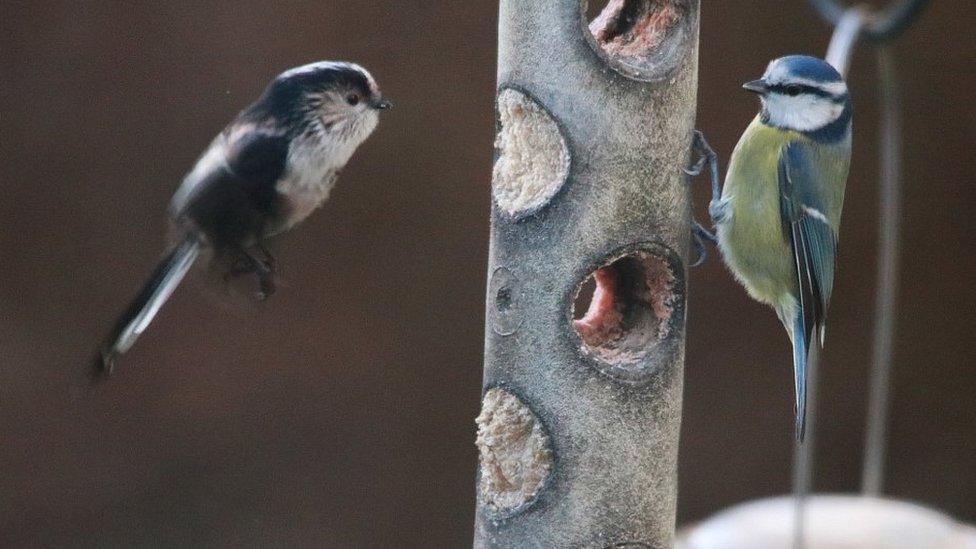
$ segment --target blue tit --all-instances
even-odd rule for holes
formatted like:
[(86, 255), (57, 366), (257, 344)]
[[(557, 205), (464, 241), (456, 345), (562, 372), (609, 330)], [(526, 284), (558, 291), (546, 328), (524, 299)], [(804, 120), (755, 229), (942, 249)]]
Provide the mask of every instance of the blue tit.
[(771, 61), (761, 79), (745, 83), (743, 88), (760, 96), (761, 110), (742, 135), (732, 154), (721, 196), (714, 196), (708, 210), (716, 227), (718, 244), (728, 268), (754, 299), (773, 307), (792, 341), (795, 383), (796, 435), (802, 441), (805, 431), (806, 365), (812, 337), (818, 337), (823, 345), (825, 319), (834, 279), (836, 247), (851, 154), (852, 109), (847, 87), (841, 75), (825, 61), (810, 56), (792, 55)]

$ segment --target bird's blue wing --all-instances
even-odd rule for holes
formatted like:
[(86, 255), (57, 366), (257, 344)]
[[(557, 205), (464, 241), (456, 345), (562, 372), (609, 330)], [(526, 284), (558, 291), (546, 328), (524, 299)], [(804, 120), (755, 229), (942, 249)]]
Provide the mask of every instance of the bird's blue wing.
[(812, 153), (806, 143), (792, 142), (782, 149), (779, 164), (780, 209), (783, 229), (791, 245), (795, 260), (805, 340), (809, 343), (812, 334), (816, 330), (822, 339), (827, 309), (833, 286), (837, 237), (836, 231), (829, 222), (825, 191), (830, 182), (825, 180), (830, 175), (819, 172), (816, 163), (811, 161)]
[(813, 151), (801, 142), (791, 142), (782, 149), (778, 166), (781, 221), (785, 236), (790, 243), (796, 269), (799, 308), (792, 319), (784, 319), (792, 334), (794, 354), (796, 409), (796, 431), (799, 441), (804, 437), (806, 417), (806, 398), (807, 355), (815, 332), (823, 340), (827, 308), (833, 284), (837, 234), (828, 217), (828, 186), (836, 182), (827, 180), (831, 175), (822, 173), (812, 161)]

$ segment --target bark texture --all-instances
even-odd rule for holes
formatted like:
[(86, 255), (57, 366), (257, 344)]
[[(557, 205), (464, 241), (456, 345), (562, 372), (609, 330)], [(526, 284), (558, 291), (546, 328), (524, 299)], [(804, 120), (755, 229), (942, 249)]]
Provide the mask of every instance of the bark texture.
[[(681, 168), (688, 163), (695, 113), (699, 0), (612, 0), (590, 30), (582, 0), (501, 0), (499, 28), (498, 113), (486, 319), (486, 357), (478, 442), (480, 458), (475, 547), (670, 547), (673, 543), (685, 328), (685, 285), (690, 223), (689, 192)], [(592, 276), (596, 286), (592, 300), (574, 307), (582, 286)]]

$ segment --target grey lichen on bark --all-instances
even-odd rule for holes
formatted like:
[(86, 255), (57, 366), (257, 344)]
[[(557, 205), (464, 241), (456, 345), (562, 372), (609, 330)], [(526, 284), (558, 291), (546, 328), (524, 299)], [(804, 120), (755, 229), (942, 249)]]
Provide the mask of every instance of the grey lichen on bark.
[[(498, 115), (489, 258), (483, 405), (479, 421), (479, 467), (475, 541), (476, 547), (670, 547), (674, 533), (677, 457), (683, 369), (685, 284), (690, 222), (689, 192), (681, 168), (687, 164), (694, 120), (697, 80), (698, 0), (612, 0), (591, 27), (585, 19), (585, 0), (501, 0), (499, 24)], [(590, 303), (574, 307), (582, 284), (593, 276), (597, 288)]]

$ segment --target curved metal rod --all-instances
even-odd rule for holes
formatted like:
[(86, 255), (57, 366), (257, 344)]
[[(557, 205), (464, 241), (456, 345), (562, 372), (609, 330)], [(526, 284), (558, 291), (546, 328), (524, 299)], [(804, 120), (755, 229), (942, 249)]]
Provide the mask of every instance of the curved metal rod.
[(816, 343), (810, 346), (807, 363), (807, 389), (808, 393), (806, 415), (806, 436), (802, 442), (794, 441), (793, 488), (794, 499), (793, 536), (793, 549), (802, 549), (805, 545), (806, 505), (808, 496), (812, 492), (815, 443), (817, 420), (817, 400), (816, 395), (819, 382), (820, 348)]
[[(806, 500), (812, 490), (817, 416), (817, 392), (820, 364), (820, 350), (818, 345), (812, 345), (807, 364), (807, 435), (804, 441), (796, 441), (794, 446), (793, 485), (794, 503), (793, 530), (793, 549), (803, 549), (805, 541)], [(866, 24), (865, 13), (863, 9), (856, 7), (847, 10), (840, 17), (829, 44), (825, 60), (837, 69), (840, 74), (846, 78), (854, 48)]]
[(881, 140), (879, 246), (873, 351), (862, 479), (862, 493), (877, 497), (882, 492), (886, 449), (886, 432), (890, 395), (890, 381), (894, 340), (901, 199), (901, 133), (900, 96), (896, 81), (896, 73), (891, 48), (883, 46), (878, 49), (878, 60), (881, 92), (882, 118)]
[(831, 38), (825, 58), (828, 63), (835, 67), (840, 74), (846, 79), (850, 62), (855, 44), (864, 31), (866, 23), (866, 15), (862, 8), (857, 7), (847, 10), (838, 22)]
[[(876, 42), (883, 42), (899, 36), (915, 19), (924, 7), (928, 4), (928, 0), (898, 0), (881, 11), (871, 13), (863, 34), (870, 40)], [(835, 0), (809, 0), (810, 4), (824, 20), (833, 25), (837, 25), (848, 10), (842, 6)]]
[[(894, 337), (894, 314), (897, 291), (898, 254), (901, 201), (900, 98), (897, 87), (895, 69), (890, 48), (881, 45), (878, 52), (882, 107), (879, 236), (879, 247), (872, 363), (864, 460), (862, 475), (862, 493), (877, 497), (882, 492)], [(823, 16), (836, 25), (825, 59), (846, 77), (854, 46), (862, 35), (877, 40), (885, 40), (901, 33), (927, 1), (906, 0), (886, 10), (881, 18), (872, 17), (858, 7), (842, 11), (832, 0), (810, 0)], [(813, 439), (816, 422), (816, 384), (819, 366), (818, 356), (813, 352), (808, 365), (810, 390), (808, 417), (809, 431), (807, 442), (795, 445), (793, 484), (795, 498), (793, 547), (802, 548), (804, 544), (805, 506), (807, 495), (811, 492), (814, 448)]]

